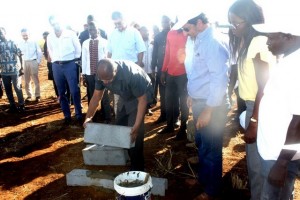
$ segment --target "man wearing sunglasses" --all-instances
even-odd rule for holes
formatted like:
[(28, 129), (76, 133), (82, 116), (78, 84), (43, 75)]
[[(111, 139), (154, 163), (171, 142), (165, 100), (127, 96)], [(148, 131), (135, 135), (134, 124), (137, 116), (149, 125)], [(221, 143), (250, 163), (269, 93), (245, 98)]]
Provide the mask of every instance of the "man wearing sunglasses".
[(192, 109), (194, 121), (196, 128), (195, 139), (198, 150), (199, 163), (198, 174), (198, 180), (204, 188), (204, 192), (195, 198), (198, 199), (214, 199), (220, 195), (222, 178), (222, 155), (223, 135), (228, 109), (226, 105), (226, 92), (228, 81), (227, 70), (228, 72), (228, 62), (229, 54), (227, 44), (220, 39), (214, 29), (211, 27), (205, 14), (197, 12), (196, 14), (180, 18), (181, 19), (173, 28), (181, 28), (188, 37), (186, 45), (186, 50), (185, 67), (187, 74), (188, 81), (187, 88), (189, 96), (187, 102)]

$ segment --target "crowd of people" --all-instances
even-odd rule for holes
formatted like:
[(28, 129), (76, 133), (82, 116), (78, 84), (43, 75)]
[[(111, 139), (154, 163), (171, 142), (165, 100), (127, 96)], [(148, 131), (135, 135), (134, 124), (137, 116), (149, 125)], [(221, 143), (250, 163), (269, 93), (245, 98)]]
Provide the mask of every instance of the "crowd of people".
[[(130, 170), (145, 171), (143, 147), (145, 130), (144, 125), (144, 115), (152, 115), (151, 108), (160, 102), (160, 114), (154, 124), (166, 123), (165, 127), (157, 132), (158, 135), (174, 133), (177, 128), (175, 140), (187, 139), (187, 121), (191, 110), (195, 128), (195, 143), (197, 147), (199, 161), (198, 168), (198, 181), (203, 191), (194, 199), (201, 200), (221, 199), (222, 183), (222, 161), (223, 133), (230, 108), (232, 91), (235, 87), (238, 104), (238, 116), (244, 111), (246, 115), (240, 119), (244, 122), (247, 166), (251, 199), (255, 200), (276, 199), (284, 200), (293, 199), (294, 182), (300, 169), (300, 96), (299, 68), (300, 28), (296, 26), (297, 15), (291, 15), (297, 6), (290, 0), (286, 4), (285, 12), (274, 9), (273, 15), (264, 13), (264, 9), (252, 0), (237, 0), (229, 7), (228, 14), (229, 30), (227, 36), (211, 24), (206, 13), (199, 10), (179, 16), (175, 23), (166, 15), (161, 17), (161, 31), (153, 30), (155, 34), (151, 38), (148, 27), (137, 24), (130, 26), (121, 12), (117, 11), (112, 13), (111, 18), (115, 26), (114, 31), (108, 35), (100, 28), (92, 15), (88, 16), (84, 31), (78, 37), (75, 32), (64, 27), (59, 18), (50, 15), (49, 22), (54, 31), (42, 33), (45, 40), (43, 51), (48, 67), (48, 79), (53, 81), (53, 86), (64, 117), (64, 124), (69, 125), (72, 121), (70, 105), (74, 104), (76, 124), (86, 127), (88, 123), (95, 120), (95, 113), (100, 107), (105, 119), (104, 123), (112, 123), (112, 116), (116, 125), (132, 126), (131, 139), (136, 145), (128, 150), (131, 162)], [(38, 72), (43, 53), (37, 43), (30, 39), (29, 31), (25, 28), (20, 31), (23, 41), (19, 44), (7, 39), (5, 28), (0, 27), (0, 61), (1, 77), (10, 106), (8, 112), (13, 113), (24, 112), (26, 103), (33, 101), (37, 102), (41, 101), (40, 86)], [(86, 88), (88, 107), (87, 113), (83, 115), (82, 110), (80, 86), (81, 82)], [(23, 73), (25, 85), (26, 98), (24, 99), (21, 85)], [(12, 84), (17, 95), (18, 104), (13, 97)], [(31, 90), (31, 78), (34, 82), (35, 92)]]

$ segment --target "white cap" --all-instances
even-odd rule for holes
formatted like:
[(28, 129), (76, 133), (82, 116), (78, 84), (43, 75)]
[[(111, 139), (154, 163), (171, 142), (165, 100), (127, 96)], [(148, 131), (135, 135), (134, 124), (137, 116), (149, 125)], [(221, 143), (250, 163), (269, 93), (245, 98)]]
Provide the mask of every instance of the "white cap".
[(269, 0), (267, 5), (265, 2), (265, 7), (262, 5), (264, 13), (265, 20), (264, 24), (253, 25), (253, 28), (258, 31), (264, 33), (274, 33), (278, 32), (287, 33), (294, 35), (300, 36), (300, 28), (299, 23), (300, 15), (299, 8), (297, 4), (298, 1), (294, 0), (286, 0), (284, 1), (280, 0), (270, 2)]
[(194, 18), (201, 14), (201, 11), (198, 10), (198, 11), (191, 12), (180, 15), (177, 16), (178, 21), (176, 23), (172, 28), (172, 30), (177, 30), (183, 27), (189, 20)]

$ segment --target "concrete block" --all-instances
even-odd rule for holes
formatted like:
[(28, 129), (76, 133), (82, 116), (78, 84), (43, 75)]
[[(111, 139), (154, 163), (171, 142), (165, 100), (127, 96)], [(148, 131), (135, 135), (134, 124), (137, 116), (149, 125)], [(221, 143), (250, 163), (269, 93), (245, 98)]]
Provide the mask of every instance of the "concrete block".
[[(95, 171), (80, 169), (74, 169), (66, 175), (67, 181), (67, 185), (70, 186), (98, 186), (114, 190), (114, 184), (113, 182), (115, 177), (119, 175), (120, 173), (115, 172), (103, 171)], [(153, 187), (151, 190), (151, 194), (156, 195), (165, 196), (165, 191), (168, 187), (168, 183), (167, 179), (152, 177), (151, 175)]]
[(129, 160), (128, 151), (127, 149), (115, 147), (108, 147), (108, 146), (93, 144), (95, 145), (89, 145), (84, 149), (82, 151), (84, 162), (87, 165), (126, 165), (127, 160)]
[(155, 195), (164, 196), (165, 196), (165, 190), (168, 189), (168, 180), (163, 178), (150, 177), (152, 178), (153, 189), (152, 187), (151, 192), (151, 194)]
[(74, 169), (66, 175), (67, 185), (70, 186), (98, 186), (109, 189), (114, 189), (113, 184), (114, 176), (104, 173), (101, 176), (101, 172), (95, 173), (93, 171), (81, 169)]
[(97, 144), (114, 147), (126, 148), (129, 149), (129, 148), (134, 146), (135, 145), (131, 143), (131, 139), (130, 135), (131, 131), (131, 127), (115, 125), (106, 124), (98, 123), (87, 123), (87, 127), (85, 128), (84, 135), (84, 142), (88, 143)]

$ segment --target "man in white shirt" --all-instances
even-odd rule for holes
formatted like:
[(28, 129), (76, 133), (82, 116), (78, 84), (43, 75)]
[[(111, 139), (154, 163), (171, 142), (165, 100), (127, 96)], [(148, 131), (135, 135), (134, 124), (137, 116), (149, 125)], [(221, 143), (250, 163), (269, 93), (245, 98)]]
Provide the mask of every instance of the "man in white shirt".
[(40, 102), (40, 86), (38, 74), (39, 69), (39, 65), (41, 61), (42, 56), (42, 52), (37, 42), (29, 39), (29, 35), (28, 30), (24, 28), (24, 29), (21, 30), (21, 34), (23, 39), (24, 40), (20, 42), (19, 47), (23, 53), (24, 67), (25, 89), (27, 96), (26, 100), (24, 101), (27, 102), (27, 103), (32, 100), (32, 96), (31, 79), (31, 77), (33, 81), (35, 86), (35, 98), (36, 102)]
[(107, 54), (107, 41), (104, 39), (100, 37), (97, 25), (94, 21), (88, 23), (88, 29), (90, 36), (90, 38), (84, 41), (82, 47), (82, 70), (83, 84), (86, 85), (87, 89), (88, 103), (89, 103), (94, 91), (95, 87), (95, 77), (97, 65), (98, 61), (104, 58), (106, 58)]
[(52, 60), (53, 74), (55, 82), (57, 86), (61, 108), (64, 114), (65, 119), (64, 124), (68, 126), (71, 122), (71, 114), (69, 102), (66, 96), (66, 80), (70, 89), (75, 109), (76, 120), (80, 126), (83, 120), (82, 115), (82, 109), (81, 104), (79, 83), (78, 70), (75, 61), (79, 59), (81, 55), (81, 47), (78, 38), (74, 32), (69, 30), (63, 29), (59, 21), (54, 16), (50, 16), (49, 21), (50, 25), (54, 28), (54, 33), (50, 33), (47, 38), (47, 42), (49, 54)]
[(253, 26), (255, 29), (266, 34), (268, 38), (267, 44), (269, 49), (274, 55), (278, 56), (278, 65), (272, 67), (270, 73), (270, 77), (264, 89), (264, 95), (261, 100), (259, 109), (257, 141), (258, 150), (261, 158), (263, 182), (262, 194), (260, 199), (268, 199), (272, 200), (281, 199), (293, 199), (292, 196), (295, 181), (300, 165), (300, 84), (299, 78), (300, 70), (299, 64), (300, 60), (300, 27), (296, 25), (298, 23), (299, 15), (298, 6), (289, 0), (284, 5), (280, 4), (278, 5), (272, 4), (272, 11), (266, 15), (266, 24)]

